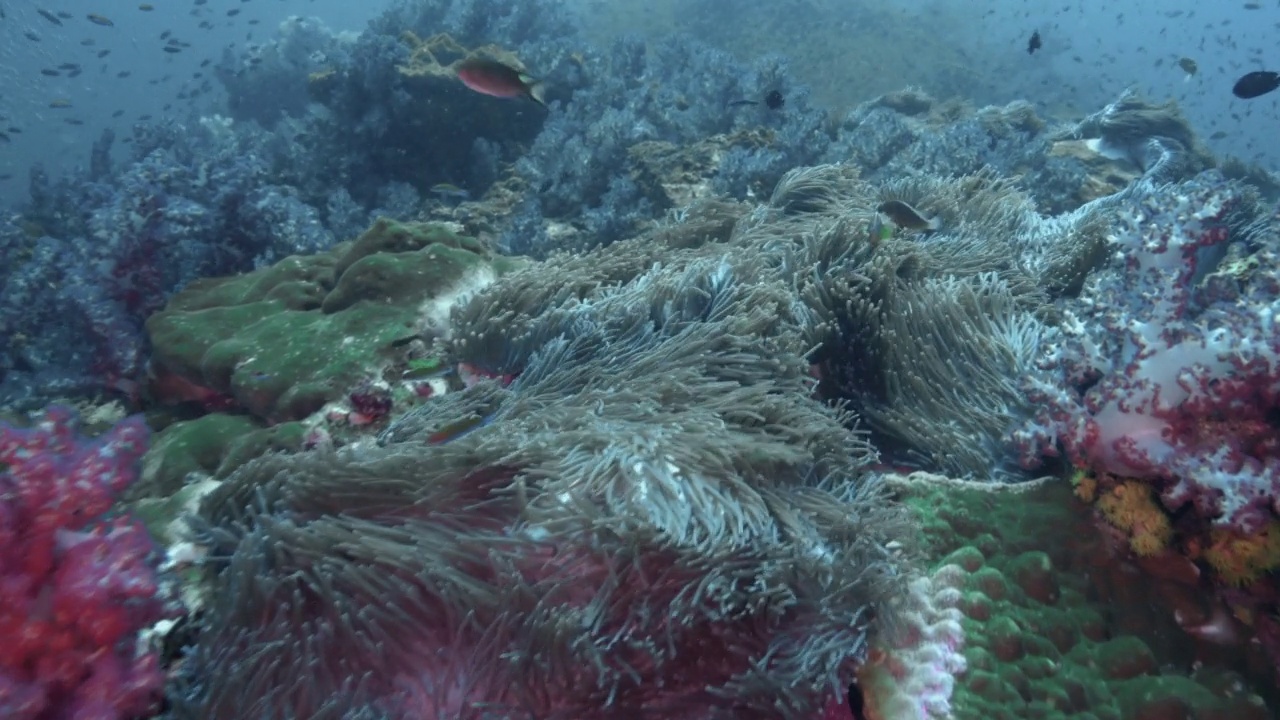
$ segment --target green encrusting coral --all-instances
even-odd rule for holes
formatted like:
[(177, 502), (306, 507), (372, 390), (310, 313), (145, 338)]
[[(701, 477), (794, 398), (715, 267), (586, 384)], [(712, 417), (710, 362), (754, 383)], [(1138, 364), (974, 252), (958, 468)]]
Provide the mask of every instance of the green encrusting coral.
[(958, 679), (951, 702), (955, 720), (1122, 720), (1151, 717), (1244, 718), (1268, 718), (1266, 706), (1225, 668), (1187, 673), (1197, 651), (1146, 594), (1107, 596), (1114, 591), (1105, 579), (1124, 561), (1108, 550), (1106, 538), (1092, 525), (1087, 509), (1074, 499), (1067, 481), (1051, 481), (1032, 488), (949, 482), (933, 476), (932, 481), (908, 481), (902, 489), (904, 499), (923, 527), (927, 555), (941, 565), (956, 564), (969, 573), (957, 606), (963, 614), (967, 671)]
[(301, 419), (348, 390), (353, 383), (377, 370), (395, 347), (419, 336), (424, 304), (458, 291), (478, 276), (493, 277), (519, 265), (520, 260), (494, 257), (474, 238), (458, 235), (440, 225), (396, 222), (383, 218), (357, 239), (315, 256), (295, 257), (241, 276), (196, 281), (172, 299), (168, 306), (146, 322), (157, 366), (189, 382), (227, 395), (254, 415), (272, 422)]
[(266, 427), (248, 416), (214, 413), (192, 420), (173, 423), (159, 432), (144, 458), (139, 485), (150, 495), (169, 495), (181, 488), (187, 476), (193, 472), (219, 477), (224, 477), (245, 461), (269, 451), (295, 451), (301, 448), (307, 431), (306, 426), (299, 422), (288, 422)]

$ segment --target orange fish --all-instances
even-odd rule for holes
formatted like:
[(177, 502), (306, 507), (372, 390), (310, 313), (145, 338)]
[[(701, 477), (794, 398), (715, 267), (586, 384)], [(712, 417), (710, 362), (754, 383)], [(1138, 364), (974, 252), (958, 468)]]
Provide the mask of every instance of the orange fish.
[(526, 97), (545, 107), (543, 95), (544, 87), (542, 83), (523, 72), (503, 63), (488, 58), (474, 57), (463, 61), (459, 66), (457, 72), (459, 79), (469, 88), (477, 92), (495, 97), (504, 98)]

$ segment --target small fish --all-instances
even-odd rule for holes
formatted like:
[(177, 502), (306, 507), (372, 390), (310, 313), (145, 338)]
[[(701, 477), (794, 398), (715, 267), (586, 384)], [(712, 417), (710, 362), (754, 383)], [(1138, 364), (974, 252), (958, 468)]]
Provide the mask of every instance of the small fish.
[(449, 375), (455, 373), (455, 368), (439, 358), (416, 358), (409, 361), (402, 375), (403, 379), (427, 379)]
[(1226, 138), (1228, 134), (1224, 131), (1220, 130), (1216, 131), (1210, 135), (1210, 140), (1218, 140)]
[(138, 6), (139, 11), (149, 12), (154, 10), (154, 6), (149, 3), (143, 3)]
[(84, 121), (76, 118), (64, 118), (64, 123), (77, 126), (84, 125)]
[(1042, 47), (1041, 37), (1038, 30), (1033, 32), (1028, 42), (1027, 49), (1028, 54), (1033, 54)]
[(433, 185), (430, 189), (431, 192), (442, 197), (452, 199), (465, 200), (470, 197), (469, 192), (465, 189), (451, 183), (443, 182)]
[(70, 108), (71, 104), (70, 100), (66, 99), (55, 99), (49, 103), (49, 107), (58, 109), (65, 108)]
[(9, 135), (3, 132), (0, 132), (0, 142), (6, 143), (10, 143), (11, 139)]
[(116, 77), (119, 78), (126, 78), (131, 75), (131, 71), (125, 70), (117, 72)]
[(53, 13), (44, 9), (37, 9), (37, 13), (39, 14), (51, 23), (55, 25), (62, 26), (63, 24), (61, 20)]
[(34, 42), (40, 42), (41, 38), (38, 34), (28, 28), (27, 30), (24, 30), (23, 35), (28, 39)]
[(165, 52), (172, 54), (174, 54), (182, 52), (182, 48), (170, 45), (166, 45), (161, 49)]
[(893, 236), (893, 226), (884, 222), (884, 215), (877, 211), (868, 229), (868, 240), (873, 247), (877, 246), (882, 242), (886, 241)]
[(1242, 99), (1250, 99), (1262, 96), (1275, 90), (1280, 86), (1280, 73), (1269, 71), (1253, 71), (1242, 76), (1234, 85), (1232, 91), (1235, 96)]
[(115, 110), (111, 115), (112, 118), (116, 118), (120, 117), (124, 114), (124, 110), (120, 109)]
[(886, 216), (893, 224), (905, 229), (929, 232), (936, 232), (941, 226), (938, 218), (927, 218), (908, 203), (898, 200), (890, 200), (880, 204), (877, 208), (878, 212)]
[(755, 106), (760, 104), (757, 100), (742, 99), (729, 102), (726, 106), (731, 107)]
[(472, 90), (490, 96), (508, 99), (522, 97), (526, 97), (545, 107), (543, 84), (527, 74), (496, 60), (479, 57), (474, 57), (463, 61), (458, 67), (457, 74), (462, 83)]
[(98, 25), (111, 27), (114, 26), (114, 22), (104, 16), (94, 13), (90, 13), (85, 17), (91, 22)]
[(452, 421), (441, 426), (434, 432), (428, 435), (425, 442), (432, 445), (444, 444), (457, 439), (468, 433), (486, 425), (490, 422), (491, 418), (475, 414)]
[(9, 134), (22, 134), (22, 129), (16, 126), (10, 126), (6, 129)]
[(103, 58), (111, 53), (111, 49), (105, 49), (97, 52), (97, 58)]
[(241, 10), (237, 8), (234, 8), (226, 11), (226, 17), (233, 17), (240, 14)]
[(1182, 57), (1177, 62), (1178, 65), (1189, 77), (1195, 75), (1198, 71), (1198, 65), (1193, 59), (1186, 57)]
[(766, 93), (764, 100), (765, 106), (771, 110), (778, 110), (783, 108), (785, 104), (785, 98), (779, 90), (773, 89)]
[(42, 75), (53, 77), (57, 77), (61, 75), (60, 71), (53, 69), (48, 68), (44, 68), (39, 71)]

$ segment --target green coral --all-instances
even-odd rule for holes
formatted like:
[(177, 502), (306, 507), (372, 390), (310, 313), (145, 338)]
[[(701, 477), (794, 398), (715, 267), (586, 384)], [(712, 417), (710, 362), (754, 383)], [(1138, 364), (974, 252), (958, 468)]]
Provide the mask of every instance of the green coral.
[(309, 257), (291, 257), (273, 266), (240, 276), (196, 281), (146, 322), (158, 366), (191, 382), (229, 395), (254, 415), (275, 422), (303, 418), (340, 395), (359, 379), (377, 372), (394, 349), (419, 335), (426, 306), (480, 277), (493, 277), (517, 266), (519, 261), (491, 256), (478, 241), (434, 224), (400, 223), (383, 218), (353, 242), (341, 244), (329, 252)]
[[(1268, 717), (1261, 699), (1242, 684), (1239, 691), (1224, 692), (1205, 674), (1180, 675), (1156, 659), (1193, 657), (1194, 648), (1182, 637), (1145, 595), (1130, 588), (1113, 597), (1098, 598), (1105, 554), (1087, 513), (1073, 497), (1071, 483), (1056, 481), (1023, 488), (954, 482), (924, 474), (902, 481), (903, 497), (923, 523), (927, 556), (962, 567), (968, 574), (956, 607), (963, 613), (967, 672), (958, 678), (951, 704), (955, 720), (1053, 720), (1070, 718), (1100, 720), (1147, 717)], [(1176, 708), (1182, 715), (1160, 715)]]

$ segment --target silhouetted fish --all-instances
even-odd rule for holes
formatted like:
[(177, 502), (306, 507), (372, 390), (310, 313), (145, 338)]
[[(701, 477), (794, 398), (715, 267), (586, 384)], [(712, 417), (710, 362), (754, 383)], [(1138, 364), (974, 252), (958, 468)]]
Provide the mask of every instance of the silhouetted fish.
[(1242, 99), (1250, 99), (1258, 97), (1273, 91), (1280, 87), (1280, 73), (1269, 71), (1253, 71), (1242, 76), (1235, 84), (1232, 91), (1234, 95)]

